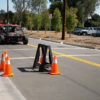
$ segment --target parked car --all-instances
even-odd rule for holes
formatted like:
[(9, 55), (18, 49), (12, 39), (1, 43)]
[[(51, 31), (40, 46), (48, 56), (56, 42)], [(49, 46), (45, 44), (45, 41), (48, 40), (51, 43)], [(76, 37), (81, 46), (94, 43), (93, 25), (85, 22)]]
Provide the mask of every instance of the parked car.
[(94, 27), (83, 27), (85, 28), (81, 30), (80, 33), (82, 35), (86, 36), (87, 35), (91, 35), (92, 37), (93, 33), (96, 33), (96, 29), (95, 31)]
[(80, 33), (83, 28), (75, 28), (72, 32), (73, 34), (80, 35)]
[(24, 34), (23, 30), (22, 29), (19, 25), (15, 24), (11, 25), (13, 24), (4, 24), (0, 25), (1, 30), (0, 28), (0, 43), (16, 43), (21, 41), (22, 42), (24, 43), (22, 44), (27, 44), (28, 43), (28, 39)]
[(100, 27), (94, 27), (94, 29), (96, 32), (92, 34), (92, 35), (96, 37), (100, 36)]
[(85, 27), (83, 28), (76, 28), (72, 31), (73, 33), (78, 35), (82, 35), (86, 36), (87, 35), (96, 36), (100, 36), (100, 26), (99, 28), (97, 27)]

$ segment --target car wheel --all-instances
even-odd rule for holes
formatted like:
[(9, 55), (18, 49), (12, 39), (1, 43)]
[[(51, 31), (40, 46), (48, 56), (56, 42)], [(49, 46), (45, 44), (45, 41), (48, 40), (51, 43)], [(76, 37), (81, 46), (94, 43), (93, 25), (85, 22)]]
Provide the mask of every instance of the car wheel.
[(81, 36), (83, 34), (79, 32), (78, 35)]
[(0, 44), (3, 44), (5, 41), (5, 39), (3, 35), (1, 35), (0, 38)]
[(23, 44), (26, 44), (24, 45), (28, 44), (28, 38), (26, 37), (24, 37), (23, 42)]
[(83, 36), (86, 36), (88, 34), (85, 32), (83, 32)]

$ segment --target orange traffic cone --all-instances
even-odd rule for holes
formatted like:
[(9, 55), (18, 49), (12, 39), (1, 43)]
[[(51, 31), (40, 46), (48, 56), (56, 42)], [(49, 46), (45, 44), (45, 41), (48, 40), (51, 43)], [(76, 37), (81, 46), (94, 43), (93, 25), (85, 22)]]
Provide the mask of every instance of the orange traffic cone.
[(7, 51), (5, 50), (4, 52), (5, 60), (7, 60)]
[(9, 56), (7, 56), (6, 60), (7, 58), (6, 63), (4, 72), (5, 73), (1, 75), (3, 76), (14, 76), (14, 75), (11, 70), (11, 66)]
[(52, 69), (51, 67), (51, 72), (49, 72), (49, 74), (56, 75), (61, 73), (58, 71), (58, 66), (56, 56), (54, 56), (53, 60)]
[(0, 71), (5, 69), (5, 59), (4, 54), (2, 54), (0, 67)]
[(43, 55), (41, 51), (40, 58), (40, 63), (42, 63), (43, 57)]

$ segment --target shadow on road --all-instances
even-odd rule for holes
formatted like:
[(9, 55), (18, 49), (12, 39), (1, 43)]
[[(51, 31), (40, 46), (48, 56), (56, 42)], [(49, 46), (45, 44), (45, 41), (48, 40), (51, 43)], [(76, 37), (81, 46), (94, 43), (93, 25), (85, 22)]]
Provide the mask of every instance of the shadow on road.
[(47, 73), (51, 70), (46, 70), (46, 69), (42, 72), (39, 71), (39, 68), (37, 66), (34, 70), (33, 67), (21, 67), (17, 69), (22, 72), (39, 72), (42, 74), (49, 74)]
[(22, 72), (40, 72), (36, 70), (35, 69), (34, 71), (32, 67), (21, 67), (23, 68), (18, 68), (18, 70), (20, 70)]
[(7, 43), (1, 44), (0, 42), (0, 45), (24, 45), (20, 43)]

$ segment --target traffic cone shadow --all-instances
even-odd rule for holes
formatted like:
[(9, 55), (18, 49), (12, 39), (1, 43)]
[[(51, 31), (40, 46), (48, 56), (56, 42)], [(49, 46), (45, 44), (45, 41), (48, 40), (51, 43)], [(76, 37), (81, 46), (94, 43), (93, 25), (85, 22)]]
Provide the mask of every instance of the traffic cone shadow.
[(5, 59), (4, 54), (2, 54), (0, 66), (0, 71), (3, 71), (5, 68)]
[(53, 61), (52, 68), (51, 66), (51, 71), (48, 73), (53, 75), (57, 75), (61, 74), (58, 69), (57, 59), (56, 56), (54, 56)]
[(2, 76), (14, 76), (14, 74), (12, 73), (10, 61), (9, 56), (7, 56), (6, 59), (6, 63), (4, 73), (3, 72)]

